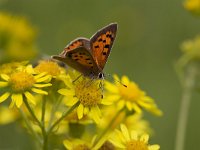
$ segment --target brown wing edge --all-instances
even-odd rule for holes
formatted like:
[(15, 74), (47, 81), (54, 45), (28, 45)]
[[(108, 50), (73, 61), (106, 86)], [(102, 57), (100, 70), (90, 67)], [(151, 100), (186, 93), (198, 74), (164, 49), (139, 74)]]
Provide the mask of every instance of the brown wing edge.
[(97, 38), (103, 33), (105, 33), (110, 30), (111, 31), (114, 33), (115, 33), (115, 37), (114, 38), (116, 37), (116, 33), (118, 28), (118, 24), (116, 23), (112, 23), (106, 26), (101, 29), (98, 30), (90, 39), (91, 43), (95, 41), (96, 41)]

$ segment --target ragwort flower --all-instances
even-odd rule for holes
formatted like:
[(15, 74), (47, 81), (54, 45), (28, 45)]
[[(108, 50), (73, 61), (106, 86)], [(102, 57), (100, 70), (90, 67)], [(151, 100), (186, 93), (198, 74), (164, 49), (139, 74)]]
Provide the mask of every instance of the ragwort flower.
[[(114, 75), (114, 78), (116, 81), (121, 81), (122, 84), (120, 84), (117, 82), (115, 84), (109, 83), (111, 82), (106, 82), (105, 87), (107, 89), (108, 93), (105, 99), (110, 100), (116, 101), (117, 103), (118, 108), (121, 109), (125, 107), (130, 111), (134, 110), (135, 112), (140, 113), (142, 112), (141, 108), (144, 108), (149, 111), (157, 115), (161, 115), (162, 113), (157, 107), (157, 106), (152, 98), (146, 95), (146, 93), (140, 89), (136, 83), (129, 80), (127, 76), (123, 76), (121, 80), (119, 79), (117, 75)], [(123, 83), (125, 85), (122, 85)]]
[(63, 143), (66, 149), (71, 150), (100, 150), (102, 146), (106, 143), (107, 143), (106, 141), (108, 138), (108, 136), (105, 136), (100, 139), (102, 140), (100, 140), (95, 144), (94, 145), (96, 138), (96, 134), (92, 139), (91, 141), (85, 140), (81, 138), (82, 139), (67, 139), (63, 141)]
[(184, 4), (183, 4), (186, 10), (187, 10), (194, 14), (199, 16), (200, 14), (200, 0), (185, 0)]
[(34, 72), (32, 66), (28, 65), (29, 66), (17, 68), (15, 72), (14, 72), (9, 75), (5, 74), (2, 74), (0, 75), (1, 79), (0, 83), (0, 87), (3, 92), (0, 97), (0, 102), (2, 102), (11, 97), (12, 101), (10, 105), (10, 107), (13, 107), (15, 105), (19, 108), (22, 104), (23, 103), (23, 99), (26, 98), (30, 103), (35, 104), (35, 99), (32, 93), (33, 92), (38, 94), (42, 94), (46, 95), (49, 93), (43, 90), (42, 89), (42, 88), (51, 86), (51, 83), (47, 83), (51, 80), (51, 76), (44, 74), (46, 73), (34, 74)]
[(115, 131), (111, 136), (110, 142), (114, 144), (113, 145), (120, 149), (133, 150), (159, 150), (160, 148), (160, 146), (156, 144), (154, 145), (148, 145), (149, 135), (145, 134), (139, 137), (136, 131), (132, 130), (129, 134), (129, 132), (127, 128), (124, 124), (121, 124), (120, 127), (121, 131), (119, 130), (115, 130)]
[(85, 116), (83, 115), (88, 115), (97, 123), (101, 122), (100, 121), (101, 115), (101, 111), (99, 107), (99, 105), (108, 105), (112, 103), (109, 101), (104, 101), (104, 99), (102, 97), (102, 92), (100, 88), (99, 89), (99, 85), (101, 81), (97, 80), (92, 80), (88, 78), (84, 77), (80, 78), (73, 84), (73, 80), (69, 77), (64, 81), (67, 86), (68, 87), (64, 89), (60, 89), (58, 92), (63, 95), (66, 96), (66, 105), (68, 106), (72, 106), (78, 102), (80, 102), (79, 106), (77, 108), (77, 114), (79, 119), (81, 119)]
[(39, 63), (34, 69), (36, 73), (40, 73), (45, 72), (55, 78), (61, 76), (59, 75), (64, 75), (65, 71), (64, 68), (60, 67), (55, 61), (51, 60), (43, 60), (39, 62)]

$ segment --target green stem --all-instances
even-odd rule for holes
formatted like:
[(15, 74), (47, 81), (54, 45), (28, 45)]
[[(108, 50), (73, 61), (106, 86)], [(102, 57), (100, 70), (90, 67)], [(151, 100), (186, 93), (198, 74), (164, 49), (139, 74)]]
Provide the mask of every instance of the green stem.
[(118, 117), (123, 110), (124, 112), (124, 109), (119, 110), (115, 115), (114, 115), (112, 119), (109, 123), (105, 129), (104, 131), (103, 129), (103, 131), (97, 138), (94, 143), (93, 147), (97, 146), (96, 145), (101, 139), (109, 130), (111, 127), (112, 129), (112, 127), (115, 122), (115, 121)]
[(33, 111), (28, 103), (27, 99), (24, 99), (24, 103), (28, 110), (31, 115), (36, 122), (40, 128), (42, 132), (43, 138), (43, 150), (48, 150), (48, 145), (47, 140), (48, 142), (48, 136), (47, 135), (44, 127), (38, 119)]
[(28, 103), (27, 99), (24, 98), (24, 103), (29, 112), (38, 125), (42, 130), (42, 125), (38, 119), (33, 111)]
[(192, 91), (194, 87), (195, 83), (195, 78), (197, 73), (197, 69), (196, 66), (192, 65), (191, 64), (188, 68), (187, 73), (189, 73), (185, 76), (185, 80), (183, 86), (182, 98), (181, 103), (179, 115), (177, 126), (176, 141), (175, 146), (175, 150), (184, 150), (185, 135), (186, 131), (188, 116), (189, 112), (189, 108), (191, 100), (192, 95)]
[(53, 124), (49, 129), (47, 132), (47, 136), (48, 135), (52, 132), (50, 131), (53, 131), (54, 128), (67, 116), (81, 103), (79, 101), (75, 104), (67, 111)]
[(35, 139), (40, 142), (40, 143), (38, 144), (42, 145), (43, 144), (39, 141), (41, 141), (41, 140), (37, 133), (35, 132), (34, 131), (30, 123), (29, 122), (28, 118), (27, 117), (23, 111), (24, 110), (18, 109), (20, 110), (20, 114), (21, 114), (28, 129), (32, 134)]
[[(51, 125), (55, 115), (55, 113), (58, 109), (62, 100), (62, 96), (60, 95), (58, 99), (56, 100), (56, 104), (52, 106), (51, 113), (48, 125), (48, 129), (49, 129)], [(54, 98), (55, 100), (55, 97)]]
[(42, 107), (41, 122), (42, 126), (41, 131), (42, 129), (43, 143), (43, 150), (47, 150), (48, 148), (48, 138), (45, 127), (45, 119), (46, 105), (46, 98), (45, 96), (42, 102)]
[(41, 122), (43, 126), (44, 128), (45, 126), (45, 114), (46, 110), (45, 112), (46, 106), (46, 97), (44, 97), (44, 99), (42, 101), (42, 111), (41, 118)]

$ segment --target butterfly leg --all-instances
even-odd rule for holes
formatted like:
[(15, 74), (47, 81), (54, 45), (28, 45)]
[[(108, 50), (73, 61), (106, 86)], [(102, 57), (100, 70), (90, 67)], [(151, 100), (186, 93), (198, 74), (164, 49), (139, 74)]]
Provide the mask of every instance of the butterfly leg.
[(84, 75), (82, 74), (80, 74), (76, 79), (72, 81), (73, 84), (82, 76)]
[(99, 89), (101, 89), (102, 93), (101, 97), (102, 97), (103, 100), (104, 90), (104, 80), (103, 78), (99, 84)]
[(88, 86), (92, 85), (92, 82), (93, 84), (95, 80), (94, 76), (91, 76), (89, 81), (86, 83), (84, 87), (90, 87)]

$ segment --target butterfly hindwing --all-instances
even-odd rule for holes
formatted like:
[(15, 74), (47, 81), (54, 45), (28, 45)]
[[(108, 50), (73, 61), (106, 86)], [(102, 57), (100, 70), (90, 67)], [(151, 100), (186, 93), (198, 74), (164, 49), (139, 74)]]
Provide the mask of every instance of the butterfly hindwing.
[(89, 39), (83, 38), (78, 38), (76, 39), (71, 42), (66, 46), (61, 54), (61, 55), (66, 53), (66, 52), (70, 51), (79, 47), (85, 47), (89, 49), (90, 43)]
[(61, 53), (61, 55), (57, 56), (53, 56), (53, 58), (61, 61), (67, 64), (73, 68), (77, 70), (85, 75), (96, 74), (98, 73), (98, 68), (95, 61), (94, 60), (91, 54), (88, 49), (84, 48), (86, 47), (81, 46), (81, 47), (76, 48), (65, 53)]
[(109, 55), (114, 41), (116, 36), (117, 28), (117, 24), (115, 23), (113, 23), (109, 25), (100, 30), (94, 35), (92, 37), (90, 40), (91, 50), (93, 56), (97, 64), (102, 71), (104, 67)]

